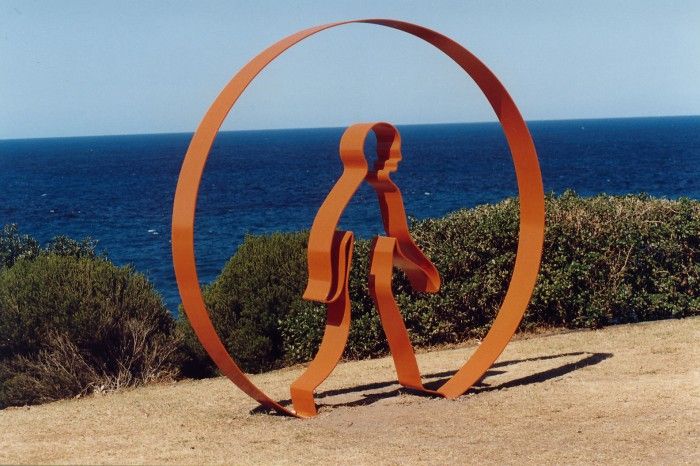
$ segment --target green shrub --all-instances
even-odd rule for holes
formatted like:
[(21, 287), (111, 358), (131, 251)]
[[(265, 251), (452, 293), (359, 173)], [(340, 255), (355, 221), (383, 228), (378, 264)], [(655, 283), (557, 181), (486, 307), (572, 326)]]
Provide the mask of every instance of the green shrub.
[(78, 241), (63, 235), (55, 237), (42, 249), (38, 241), (28, 235), (20, 235), (16, 224), (6, 224), (0, 231), (0, 269), (12, 266), (18, 259), (33, 259), (37, 257), (41, 254), (53, 254), (63, 256), (97, 258), (98, 256), (96, 249), (97, 242), (88, 237)]
[(39, 243), (33, 238), (28, 235), (20, 235), (16, 224), (3, 225), (3, 228), (0, 232), (0, 269), (12, 266), (14, 262), (22, 258), (32, 258), (37, 256), (41, 250)]
[(559, 326), (588, 327), (686, 316), (700, 312), (700, 202), (687, 199), (673, 201), (641, 195), (620, 197), (600, 196), (584, 199), (568, 193), (556, 200), (550, 200), (547, 206), (548, 224), (543, 263), (538, 284), (526, 320), (529, 324), (542, 323)]
[[(274, 234), (261, 237), (247, 237), (234, 256), (226, 265), (218, 279), (204, 290), (204, 297), (213, 322), (223, 342), (237, 356), (237, 361), (244, 370), (256, 372), (277, 367), (282, 355), (282, 341), (280, 323), (293, 302), (298, 299), (305, 285), (306, 249), (306, 234)], [(183, 342), (183, 374), (187, 376), (204, 376), (214, 373), (214, 368), (199, 344), (187, 320), (181, 317), (177, 326)]]
[(45, 253), (58, 255), (61, 256), (69, 256), (79, 258), (97, 258), (98, 256), (96, 249), (97, 242), (88, 237), (81, 240), (75, 240), (66, 236), (61, 235), (55, 237), (49, 242), (44, 250)]
[[(547, 223), (543, 260), (539, 279), (522, 327), (527, 328), (541, 326), (596, 327), (603, 325), (700, 314), (700, 201), (685, 199), (673, 201), (641, 195), (580, 197), (569, 191), (560, 197), (546, 197)], [(457, 342), (485, 335), (501, 303), (511, 275), (517, 244), (518, 200), (509, 199), (499, 203), (459, 211), (445, 217), (414, 222), (412, 232), (417, 243), (435, 263), (444, 281), (440, 293), (431, 295), (414, 292), (401, 272), (395, 274), (394, 291), (416, 347)], [(300, 299), (307, 277), (305, 255), (306, 232), (247, 238), (214, 283), (205, 290), (205, 298), (222, 339), (246, 371), (258, 371), (311, 359), (323, 335), (324, 307)], [(381, 326), (367, 289), (369, 241), (356, 243), (351, 273), (352, 323), (346, 358), (376, 357), (387, 351)], [(178, 322), (184, 336), (190, 375), (210, 375), (214, 370), (183, 318)]]
[(89, 244), (61, 239), (43, 252), (35, 257), (16, 260), (12, 266), (0, 269), (0, 407), (48, 401), (93, 392), (140, 384), (173, 377), (176, 373), (175, 357), (174, 322), (159, 296), (143, 275), (136, 273), (129, 267), (117, 267), (106, 259), (89, 253)]

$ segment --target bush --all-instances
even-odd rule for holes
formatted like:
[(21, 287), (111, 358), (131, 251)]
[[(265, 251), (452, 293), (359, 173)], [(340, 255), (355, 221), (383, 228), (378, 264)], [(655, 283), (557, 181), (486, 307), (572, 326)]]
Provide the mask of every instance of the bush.
[(98, 254), (96, 250), (97, 241), (87, 238), (78, 241), (63, 235), (55, 237), (42, 249), (38, 241), (28, 235), (20, 235), (16, 224), (6, 224), (0, 231), (0, 269), (10, 267), (19, 259), (34, 259), (41, 254), (54, 254), (62, 256), (97, 258)]
[(91, 258), (93, 259), (98, 257), (96, 250), (97, 241), (87, 238), (78, 241), (66, 236), (61, 235), (53, 238), (47, 245), (44, 252), (49, 254), (53, 254), (61, 256), (69, 256), (77, 258)]
[[(539, 279), (522, 325), (526, 328), (544, 326), (589, 327), (700, 314), (700, 202), (687, 199), (672, 201), (643, 195), (580, 197), (570, 191), (559, 197), (546, 197), (547, 223), (543, 260)], [(459, 211), (445, 217), (414, 222), (412, 232), (417, 243), (435, 263), (444, 280), (440, 293), (431, 295), (414, 292), (401, 272), (395, 274), (394, 291), (416, 347), (457, 342), (484, 336), (501, 303), (511, 275), (517, 244), (518, 200), (509, 199), (499, 203)], [(245, 370), (258, 371), (311, 359), (322, 337), (325, 314), (324, 306), (300, 300), (307, 278), (305, 255), (306, 232), (247, 238), (217, 279), (204, 293), (216, 327), (226, 345)], [(357, 241), (351, 273), (352, 322), (346, 357), (361, 358), (383, 355), (387, 349), (381, 326), (367, 289), (369, 241)], [(188, 355), (191, 376), (197, 366), (201, 376), (215, 372), (183, 317), (179, 323)]]
[[(546, 203), (547, 221), (543, 259), (538, 282), (524, 321), (525, 326), (599, 327), (605, 325), (686, 316), (700, 311), (700, 202), (683, 199), (676, 201), (652, 198), (647, 195), (578, 197), (571, 191), (560, 197), (549, 196)], [(508, 200), (498, 204), (460, 212), (440, 220), (420, 222), (415, 227), (428, 244), (441, 244), (443, 249), (434, 257), (447, 285), (444, 292), (432, 299), (447, 302), (448, 315), (440, 315), (439, 321), (448, 321), (459, 337), (483, 335), (500, 304), (512, 268), (516, 244), (517, 201)], [(464, 231), (464, 240), (455, 240), (450, 233)], [(463, 319), (472, 323), (468, 326), (458, 323)]]
[(3, 229), (0, 232), (0, 269), (12, 266), (18, 260), (22, 258), (34, 258), (40, 253), (41, 249), (39, 243), (34, 239), (27, 235), (20, 235), (18, 231), (17, 225), (13, 224), (3, 225)]
[[(305, 268), (306, 264), (306, 234), (274, 234), (269, 236), (247, 237), (234, 256), (226, 265), (217, 280), (204, 290), (204, 296), (213, 322), (223, 342), (237, 356), (237, 361), (244, 370), (256, 372), (277, 367), (283, 355), (280, 323), (294, 302), (298, 301), (306, 280)], [(178, 329), (182, 339), (185, 358), (182, 369), (185, 376), (206, 376), (214, 373), (214, 367), (199, 343), (185, 317), (179, 319)]]
[(130, 267), (118, 267), (94, 253), (94, 243), (87, 241), (79, 242), (59, 237), (33, 257), (24, 257), (14, 261), (11, 266), (0, 269), (0, 407), (43, 402), (99, 391), (115, 389), (174, 377), (177, 373), (174, 322), (159, 296), (143, 275), (137, 273)]

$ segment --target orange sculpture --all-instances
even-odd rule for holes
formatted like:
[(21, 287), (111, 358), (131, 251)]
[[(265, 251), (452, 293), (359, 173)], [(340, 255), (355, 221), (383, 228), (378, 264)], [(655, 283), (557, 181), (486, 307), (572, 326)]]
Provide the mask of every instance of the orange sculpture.
[[(174, 267), (183, 305), (194, 330), (206, 350), (222, 372), (247, 394), (263, 405), (285, 414), (307, 418), (316, 414), (313, 392), (332, 371), (340, 359), (348, 337), (350, 318), (348, 283), (354, 240), (352, 232), (337, 231), (337, 224), (349, 200), (365, 179), (377, 192), (386, 235), (374, 239), (370, 271), (370, 291), (379, 313), (400, 382), (406, 387), (449, 398), (460, 396), (480, 379), (501, 353), (518, 327), (530, 298), (538, 274), (544, 235), (544, 192), (535, 148), (524, 120), (505, 89), (489, 69), (465, 48), (445, 36), (420, 26), (395, 20), (368, 19), (328, 24), (300, 31), (274, 44), (244, 66), (225, 87), (210, 108), (194, 135), (182, 166), (174, 200), (172, 240)], [(411, 343), (391, 289), (391, 280), (394, 266), (404, 271), (414, 289), (426, 292), (438, 292), (441, 279), (436, 268), (414, 243), (409, 233), (401, 193), (390, 177), (401, 158), (399, 132), (389, 123), (356, 124), (348, 128), (341, 139), (340, 154), (344, 171), (317, 213), (309, 236), (308, 257), (309, 279), (303, 298), (327, 304), (327, 319), (324, 335), (317, 354), (306, 370), (291, 386), (292, 410), (271, 399), (248, 379), (226, 350), (211, 322), (201, 292), (196, 270), (194, 252), (194, 219), (198, 188), (211, 145), (227, 114), (248, 85), (265, 66), (291, 46), (322, 30), (354, 22), (382, 25), (403, 31), (427, 41), (450, 57), (470, 75), (488, 99), (503, 127), (514, 162), (520, 201), (519, 243), (511, 281), (500, 309), (488, 333), (472, 356), (449, 380), (436, 390), (428, 390), (423, 385)], [(371, 171), (368, 167), (363, 148), (365, 139), (371, 130), (377, 136), (377, 161)]]
[[(438, 292), (441, 280), (437, 269), (412, 241), (408, 228), (401, 192), (390, 178), (390, 173), (396, 170), (401, 159), (400, 136), (397, 129), (388, 123), (367, 123), (353, 125), (346, 130), (341, 139), (339, 152), (344, 168), (343, 173), (319, 209), (311, 229), (308, 245), (308, 285), (303, 295), (304, 299), (326, 303), (328, 307), (326, 329), (318, 352), (308, 368), (291, 386), (292, 401), (297, 415), (310, 416), (317, 414), (312, 392), (329, 375), (340, 359), (348, 337), (350, 317), (350, 305), (348, 293), (348, 278), (354, 238), (352, 232), (336, 231), (337, 225), (346, 206), (363, 181), (369, 182), (377, 192), (383, 223), (388, 237), (378, 237), (373, 244), (370, 279), (370, 290), (379, 312), (396, 366), (400, 384), (423, 390), (414, 353), (402, 319), (395, 304), (391, 290), (392, 269), (394, 264), (405, 272), (415, 290), (427, 292)], [(369, 170), (364, 151), (365, 138), (373, 130), (377, 139), (377, 160), (373, 169)]]

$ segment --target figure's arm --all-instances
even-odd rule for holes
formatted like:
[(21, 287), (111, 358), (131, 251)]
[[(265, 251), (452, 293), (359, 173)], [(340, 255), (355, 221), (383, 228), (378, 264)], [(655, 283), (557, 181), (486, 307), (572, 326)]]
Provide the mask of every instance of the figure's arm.
[(382, 214), (382, 218), (385, 230), (388, 236), (396, 238), (397, 242), (394, 254), (394, 262), (396, 266), (405, 272), (413, 288), (419, 291), (435, 293), (439, 290), (441, 281), (439, 273), (435, 265), (431, 262), (414, 242), (409, 231), (403, 199), (400, 191), (387, 174), (384, 179), (379, 180), (377, 176), (370, 174), (368, 179), (376, 190)]
[(338, 266), (337, 258), (343, 254), (341, 246), (346, 235), (353, 233), (336, 231), (342, 213), (365, 178), (368, 168), (362, 144), (357, 147), (356, 141), (361, 138), (362, 142), (371, 128), (371, 124), (360, 124), (349, 127), (342, 136), (340, 144), (340, 156), (344, 166), (343, 173), (331, 190), (319, 209), (313, 223), (310, 233), (307, 252), (308, 266), (308, 281), (303, 299), (327, 303), (336, 300), (340, 294), (345, 270)]

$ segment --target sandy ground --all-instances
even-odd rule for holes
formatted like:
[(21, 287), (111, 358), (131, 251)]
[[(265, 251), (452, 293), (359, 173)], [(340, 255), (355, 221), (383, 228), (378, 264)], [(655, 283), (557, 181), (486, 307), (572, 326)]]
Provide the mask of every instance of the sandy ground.
[[(346, 463), (379, 464), (514, 463), (607, 463), (700, 464), (700, 387), (699, 356), (700, 317), (520, 339), (512, 342), (480, 386), (456, 401), (428, 398), (404, 392), (395, 383), (390, 359), (343, 363), (319, 390), (320, 416), (310, 420), (299, 420), (255, 411), (256, 404), (223, 378), (152, 386), (119, 393), (0, 411), (0, 462), (5, 463)], [(466, 358), (472, 347), (419, 354), (421, 366), (431, 381), (447, 376)], [(255, 376), (255, 381), (281, 399), (288, 398), (286, 387), (302, 369), (293, 368)]]

